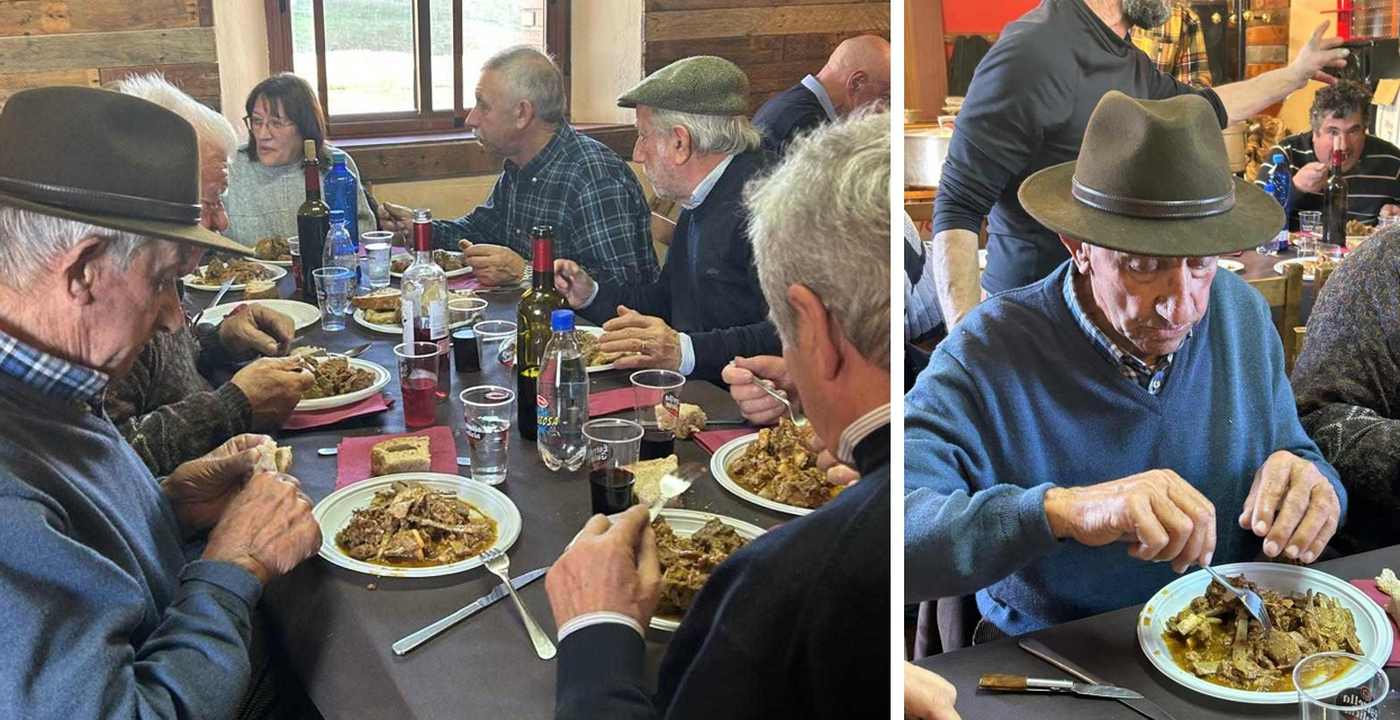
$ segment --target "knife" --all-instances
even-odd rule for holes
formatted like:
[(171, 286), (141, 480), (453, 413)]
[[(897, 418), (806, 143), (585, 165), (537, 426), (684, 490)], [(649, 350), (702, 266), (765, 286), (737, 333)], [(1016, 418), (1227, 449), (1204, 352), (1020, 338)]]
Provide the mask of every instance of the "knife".
[[(464, 619), (500, 600), (506, 596), (508, 592), (503, 582), (494, 588), (491, 592), (472, 603), (425, 627), (403, 638), (392, 645), (393, 653), (399, 656), (405, 655), (423, 643)], [(512, 587), (519, 590), (545, 574), (550, 567), (546, 566), (523, 574), (511, 580)]]
[(1110, 685), (1087, 683), (1081, 683), (1065, 680), (1030, 678), (1023, 676), (1003, 674), (982, 674), (979, 680), (978, 689), (1011, 692), (1067, 692), (1082, 696), (1118, 699), (1143, 699), (1142, 695), (1133, 691)]
[[(1019, 647), (1030, 654), (1087, 683), (1102, 684), (1101, 680), (1052, 650), (1037, 640), (1031, 639), (1018, 640)], [(1149, 699), (1131, 699), (1119, 698), (1118, 701), (1149, 720), (1175, 720), (1172, 716)]]

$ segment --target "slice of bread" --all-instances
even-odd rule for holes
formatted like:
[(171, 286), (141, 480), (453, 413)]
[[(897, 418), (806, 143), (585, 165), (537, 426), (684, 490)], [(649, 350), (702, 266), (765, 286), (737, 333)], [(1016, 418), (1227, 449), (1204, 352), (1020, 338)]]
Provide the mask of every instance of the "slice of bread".
[(694, 433), (703, 430), (707, 421), (707, 417), (703, 410), (698, 405), (686, 403), (680, 403), (678, 416), (674, 417), (661, 405), (655, 405), (654, 410), (658, 426), (664, 430), (672, 430), (678, 438), (685, 439), (691, 437)]
[(662, 477), (669, 472), (675, 472), (678, 467), (678, 460), (676, 455), (672, 454), (667, 457), (633, 463), (625, 467), (634, 474), (634, 483), (633, 490), (639, 502), (649, 505), (656, 500), (659, 495), (659, 484)]
[(371, 448), (371, 475), (376, 476), (404, 472), (421, 472), (430, 470), (431, 464), (429, 438), (421, 436), (410, 436), (390, 439), (376, 444)]
[(385, 287), (352, 298), (351, 303), (357, 309), (381, 311), (393, 310), (397, 312), (400, 306), (401, 290), (390, 287)]
[(395, 308), (386, 310), (380, 310), (368, 309), (364, 310), (365, 321), (373, 324), (392, 325), (398, 325), (402, 320), (399, 308)]
[(287, 473), (292, 463), (293, 457), (291, 448), (283, 446), (277, 447), (275, 455), (275, 461), (278, 472), (283, 473)]

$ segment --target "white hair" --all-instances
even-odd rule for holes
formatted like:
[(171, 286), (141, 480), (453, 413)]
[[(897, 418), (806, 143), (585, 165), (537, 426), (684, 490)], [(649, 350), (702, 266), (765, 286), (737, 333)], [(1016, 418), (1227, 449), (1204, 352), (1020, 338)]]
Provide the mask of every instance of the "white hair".
[(651, 122), (654, 129), (665, 132), (675, 127), (685, 128), (690, 137), (692, 151), (699, 154), (719, 154), (732, 155), (755, 149), (761, 144), (761, 135), (745, 115), (708, 115), (653, 108)]
[(557, 124), (563, 122), (565, 105), (565, 93), (562, 73), (549, 56), (528, 45), (518, 45), (503, 50), (493, 55), (483, 64), (482, 71), (492, 70), (499, 73), (514, 101), (525, 100), (531, 103), (537, 118), (546, 123)]
[(193, 126), (200, 144), (212, 146), (230, 159), (237, 150), (238, 136), (230, 122), (221, 114), (202, 104), (168, 81), (158, 72), (146, 74), (130, 76), (112, 83), (110, 88), (123, 94), (145, 99), (177, 114)]
[(103, 227), (20, 208), (0, 202), (0, 282), (15, 290), (27, 288), (42, 273), (49, 272), (54, 261), (86, 238), (96, 236), (108, 238), (104, 251), (113, 258), (119, 268), (125, 270), (139, 251), (146, 247), (150, 237)]
[(749, 227), (760, 283), (773, 321), (786, 348), (796, 347), (795, 317), (786, 297), (789, 286), (802, 284), (818, 296), (843, 333), (862, 356), (883, 368), (890, 367), (890, 115), (886, 112), (857, 112), (848, 118), (824, 126), (795, 140), (787, 149), (784, 161), (765, 177), (749, 182), (743, 197), (750, 214)]

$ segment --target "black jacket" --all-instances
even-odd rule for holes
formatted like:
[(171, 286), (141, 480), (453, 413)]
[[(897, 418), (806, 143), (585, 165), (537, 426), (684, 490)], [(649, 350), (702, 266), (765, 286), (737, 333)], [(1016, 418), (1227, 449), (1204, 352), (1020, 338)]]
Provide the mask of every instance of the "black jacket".
[(643, 678), (644, 643), (634, 630), (616, 623), (594, 625), (571, 634), (559, 645), (555, 720), (738, 719), (804, 718), (810, 720), (889, 716), (889, 599), (890, 435), (888, 425), (865, 438), (854, 452), (862, 479), (823, 508), (775, 528), (741, 549), (718, 567), (697, 596), (673, 638), (662, 661), (656, 697), (648, 697)]
[(676, 331), (689, 334), (697, 360), (691, 377), (719, 382), (721, 369), (736, 356), (779, 355), (782, 349), (775, 328), (767, 318), (767, 307), (758, 282), (748, 230), (748, 216), (741, 199), (744, 185), (767, 166), (767, 155), (758, 150), (736, 155), (700, 207), (681, 212), (665, 264), (657, 281), (646, 285), (618, 287), (600, 284), (595, 301), (581, 313), (599, 324), (615, 316), (617, 305), (625, 305), (644, 314), (662, 318)]
[(753, 124), (762, 131), (764, 148), (776, 155), (781, 155), (793, 138), (799, 133), (816, 127), (827, 121), (827, 115), (816, 95), (804, 85), (800, 83), (768, 99), (753, 116)]

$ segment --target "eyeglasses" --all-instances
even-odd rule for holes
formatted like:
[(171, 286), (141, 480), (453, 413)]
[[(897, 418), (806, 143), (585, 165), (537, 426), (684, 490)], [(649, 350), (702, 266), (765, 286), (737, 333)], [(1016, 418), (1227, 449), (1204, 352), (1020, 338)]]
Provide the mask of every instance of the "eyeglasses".
[(273, 131), (281, 131), (296, 125), (292, 121), (279, 118), (273, 118), (269, 120), (254, 116), (245, 116), (243, 119), (245, 126), (252, 131), (257, 131), (262, 129), (265, 125)]

